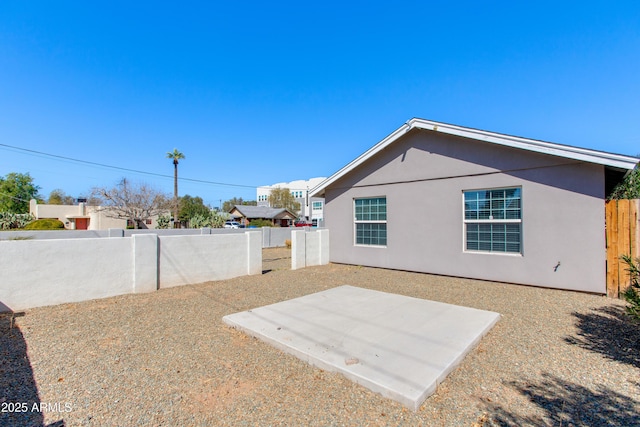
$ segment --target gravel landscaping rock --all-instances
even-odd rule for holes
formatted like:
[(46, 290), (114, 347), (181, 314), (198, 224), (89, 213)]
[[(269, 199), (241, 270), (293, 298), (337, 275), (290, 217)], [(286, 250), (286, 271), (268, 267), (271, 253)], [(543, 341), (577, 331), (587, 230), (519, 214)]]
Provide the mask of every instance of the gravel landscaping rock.
[[(129, 426), (241, 426), (284, 425), (340, 426), (561, 425), (640, 425), (640, 326), (628, 320), (621, 301), (580, 293), (398, 271), (334, 264), (291, 271), (290, 250), (280, 248), (263, 250), (263, 274), (99, 300), (32, 309), (14, 318), (0, 315), (0, 414), (0, 425)], [(344, 284), (498, 312), (503, 318), (415, 413), (336, 374), (325, 372), (226, 326), (221, 319), (225, 315), (313, 293)], [(32, 411), (34, 404), (43, 411)]]

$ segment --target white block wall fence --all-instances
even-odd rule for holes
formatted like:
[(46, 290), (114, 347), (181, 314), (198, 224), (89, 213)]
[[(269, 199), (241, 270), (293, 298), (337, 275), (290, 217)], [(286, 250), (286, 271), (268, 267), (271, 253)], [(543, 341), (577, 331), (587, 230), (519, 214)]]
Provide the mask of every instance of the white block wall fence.
[(66, 239), (89, 238), (125, 237), (129, 237), (135, 234), (154, 234), (162, 237), (169, 236), (187, 235), (232, 234), (242, 234), (248, 231), (262, 232), (262, 247), (265, 248), (285, 246), (285, 241), (291, 238), (291, 233), (296, 228), (282, 227), (262, 227), (253, 229), (235, 229), (213, 228), (189, 229), (126, 229), (128, 230), (114, 228), (106, 230), (18, 230), (2, 231), (0, 234), (0, 241), (6, 240), (19, 239), (39, 240), (44, 239)]
[(181, 236), (159, 236), (155, 234), (135, 234), (130, 237), (0, 241), (0, 270), (2, 274), (0, 281), (0, 311), (15, 311), (34, 307), (95, 299), (130, 293), (151, 292), (160, 288), (171, 287), (262, 273), (262, 248), (263, 234), (259, 231), (250, 231), (242, 233)]
[(292, 242), (292, 270), (313, 266), (329, 264), (329, 229), (310, 229), (308, 230), (295, 230), (291, 232)]

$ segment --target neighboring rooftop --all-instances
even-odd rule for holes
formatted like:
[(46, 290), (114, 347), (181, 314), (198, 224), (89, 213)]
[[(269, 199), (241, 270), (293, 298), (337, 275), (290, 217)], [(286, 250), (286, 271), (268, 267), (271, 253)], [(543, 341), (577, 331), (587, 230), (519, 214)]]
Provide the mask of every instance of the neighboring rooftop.
[(278, 218), (278, 216), (285, 212), (289, 212), (291, 214), (295, 216), (295, 213), (291, 212), (286, 209), (282, 208), (274, 208), (266, 206), (235, 205), (234, 209), (241, 213), (245, 217), (250, 219), (253, 218), (258, 218), (273, 219)]

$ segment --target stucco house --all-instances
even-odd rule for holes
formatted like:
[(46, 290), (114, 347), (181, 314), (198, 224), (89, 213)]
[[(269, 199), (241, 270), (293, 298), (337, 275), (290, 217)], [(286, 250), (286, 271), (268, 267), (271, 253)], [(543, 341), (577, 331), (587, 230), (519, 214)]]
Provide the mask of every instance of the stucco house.
[[(30, 212), (36, 219), (51, 218), (57, 219), (64, 223), (66, 229), (79, 230), (106, 230), (112, 228), (118, 228), (123, 229), (133, 225), (124, 219), (113, 218), (108, 215), (102, 207), (89, 205), (81, 202), (74, 205), (60, 205), (40, 204), (34, 199), (30, 199)], [(138, 222), (138, 228), (156, 229), (158, 216), (154, 216)]]
[(325, 198), (325, 225), (331, 232), (330, 261), (335, 262), (599, 293), (606, 293), (605, 196), (639, 162), (638, 158), (529, 139), (415, 118), (402, 126), (313, 189), (310, 195)]
[(235, 205), (233, 209), (228, 213), (234, 218), (244, 225), (249, 225), (251, 220), (259, 219), (271, 221), (274, 226), (289, 227), (297, 217), (295, 213), (283, 208), (275, 208), (263, 206)]

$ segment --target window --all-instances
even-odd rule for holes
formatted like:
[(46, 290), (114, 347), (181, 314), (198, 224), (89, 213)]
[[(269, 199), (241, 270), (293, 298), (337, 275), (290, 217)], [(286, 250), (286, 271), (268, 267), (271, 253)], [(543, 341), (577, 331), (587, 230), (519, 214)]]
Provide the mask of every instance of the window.
[(355, 243), (359, 245), (386, 246), (387, 242), (387, 214), (386, 197), (379, 197), (375, 198), (354, 199), (355, 221)]
[(322, 210), (323, 208), (323, 203), (318, 201), (314, 202), (312, 202), (312, 210), (318, 211), (316, 210)]
[(464, 200), (465, 247), (467, 251), (495, 252), (508, 253), (522, 253), (521, 242), (522, 219), (521, 210), (521, 188), (497, 189), (473, 191), (464, 191)]

